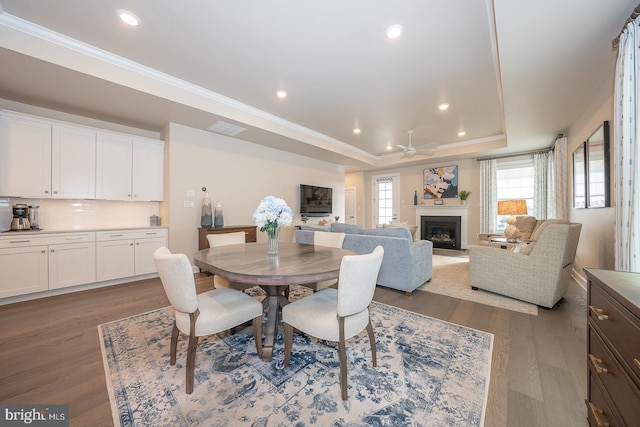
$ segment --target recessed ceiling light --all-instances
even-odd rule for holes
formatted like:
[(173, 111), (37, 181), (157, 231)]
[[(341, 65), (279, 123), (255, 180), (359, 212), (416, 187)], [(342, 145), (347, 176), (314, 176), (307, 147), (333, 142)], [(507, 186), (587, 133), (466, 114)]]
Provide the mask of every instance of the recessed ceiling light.
[(386, 147), (387, 150), (392, 150), (393, 147), (392, 146), (390, 142), (389, 142)]
[(439, 110), (442, 110), (443, 111), (448, 109), (450, 105), (450, 104), (447, 103), (443, 103), (438, 106)]
[(354, 134), (359, 134), (361, 133), (361, 129), (357, 128), (356, 127), (353, 131)]
[(463, 130), (459, 131), (457, 135), (460, 137), (467, 135), (465, 134), (467, 133)]
[(116, 11), (121, 20), (128, 25), (134, 27), (139, 25), (140, 21), (139, 19), (136, 15), (129, 11), (122, 9)]
[(277, 94), (277, 97), (283, 99), (281, 98), (286, 98), (287, 94), (286, 91), (282, 90), (278, 90), (276, 94)]
[(385, 31), (386, 38), (393, 39), (399, 38), (403, 31), (403, 26), (399, 24), (396, 24), (389, 26)]

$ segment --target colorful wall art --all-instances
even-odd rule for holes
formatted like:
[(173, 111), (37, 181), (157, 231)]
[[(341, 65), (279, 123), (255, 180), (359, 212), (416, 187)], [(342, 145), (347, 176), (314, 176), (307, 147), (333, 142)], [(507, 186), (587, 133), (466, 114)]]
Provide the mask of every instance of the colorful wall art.
[(454, 166), (438, 167), (424, 169), (424, 177), (423, 181), (424, 185), (424, 199), (458, 198), (458, 165)]

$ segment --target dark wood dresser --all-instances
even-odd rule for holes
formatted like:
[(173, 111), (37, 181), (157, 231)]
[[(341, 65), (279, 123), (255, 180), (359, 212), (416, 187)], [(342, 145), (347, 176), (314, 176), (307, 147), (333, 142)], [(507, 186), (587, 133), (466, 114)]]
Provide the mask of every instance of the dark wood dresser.
[(584, 268), (588, 281), (588, 378), (587, 417), (591, 427), (640, 426), (640, 274)]
[(209, 248), (208, 242), (206, 238), (207, 234), (216, 234), (236, 232), (241, 231), (245, 232), (245, 243), (256, 242), (257, 236), (257, 227), (254, 225), (239, 225), (237, 226), (227, 226), (216, 228), (198, 228), (199, 238), (199, 250)]

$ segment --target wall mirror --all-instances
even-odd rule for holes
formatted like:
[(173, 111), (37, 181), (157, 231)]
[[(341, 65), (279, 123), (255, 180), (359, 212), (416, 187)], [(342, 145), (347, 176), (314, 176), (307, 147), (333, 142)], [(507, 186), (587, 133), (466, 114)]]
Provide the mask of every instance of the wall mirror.
[(610, 159), (609, 122), (605, 121), (586, 141), (586, 154), (587, 190), (587, 195), (586, 199), (588, 208), (610, 207)]
[(586, 208), (586, 197), (587, 193), (586, 188), (586, 142), (581, 143), (573, 153), (573, 208)]

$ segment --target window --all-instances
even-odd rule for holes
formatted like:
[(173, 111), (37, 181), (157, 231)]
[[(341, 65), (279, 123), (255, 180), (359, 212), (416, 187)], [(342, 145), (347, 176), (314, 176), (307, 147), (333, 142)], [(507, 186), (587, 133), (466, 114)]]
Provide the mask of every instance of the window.
[(373, 176), (373, 225), (396, 223), (398, 216), (398, 193), (399, 175), (378, 176)]
[[(534, 195), (534, 166), (533, 157), (519, 160), (506, 159), (498, 162), (496, 166), (497, 194), (497, 200), (503, 200), (522, 199), (526, 200), (528, 213), (526, 215), (535, 216)], [(498, 232), (503, 232), (507, 225), (507, 215), (498, 215)]]

